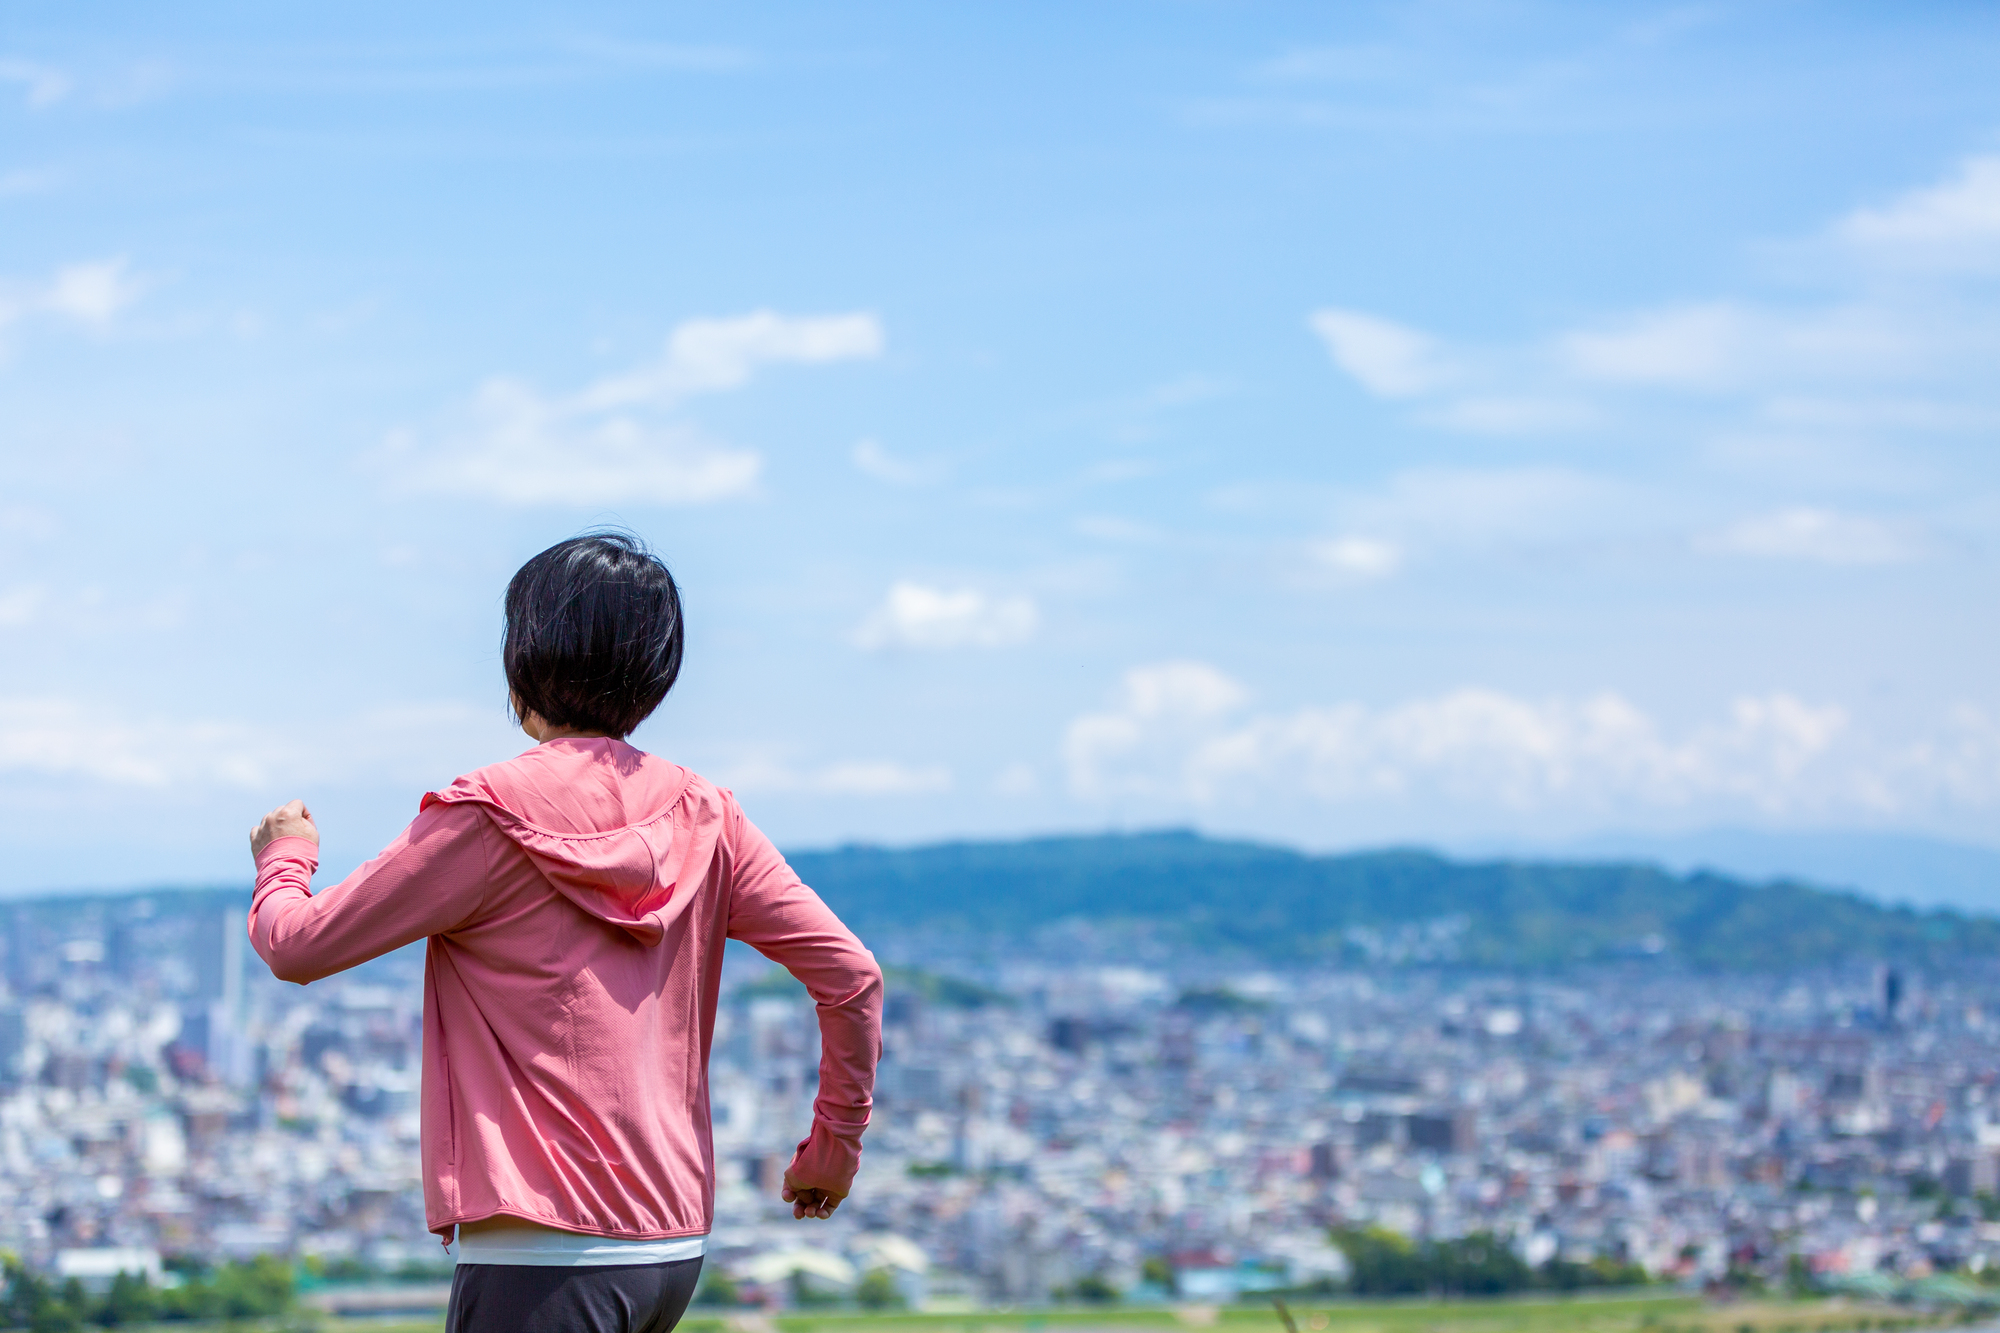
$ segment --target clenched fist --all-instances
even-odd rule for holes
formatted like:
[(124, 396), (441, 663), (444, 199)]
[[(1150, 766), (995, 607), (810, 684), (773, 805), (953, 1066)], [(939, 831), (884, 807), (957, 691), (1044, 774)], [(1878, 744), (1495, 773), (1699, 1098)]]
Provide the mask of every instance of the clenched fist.
[(784, 1201), (793, 1205), (795, 1221), (810, 1218), (828, 1219), (845, 1197), (825, 1188), (806, 1186), (796, 1182), (791, 1171), (787, 1170), (784, 1176), (781, 1196)]
[(317, 845), (319, 840), (317, 830), (309, 811), (302, 800), (293, 800), (266, 814), (251, 832), (250, 839), (254, 859), (274, 840), (289, 836), (304, 837)]

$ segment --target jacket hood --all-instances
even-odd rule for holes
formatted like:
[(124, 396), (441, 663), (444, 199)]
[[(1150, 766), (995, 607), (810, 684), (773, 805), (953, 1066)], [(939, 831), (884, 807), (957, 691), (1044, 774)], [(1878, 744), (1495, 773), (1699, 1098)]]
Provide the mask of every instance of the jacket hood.
[(617, 740), (606, 738), (564, 738), (543, 743), (513, 759), (466, 774), (441, 791), (426, 793), (419, 808), (466, 802), (482, 805), (499, 831), (520, 846), (555, 889), (587, 913), (622, 928), (646, 946), (660, 944), (669, 925), (694, 897), (694, 888), (707, 873), (720, 823), (716, 820), (689, 818), (682, 807), (696, 779), (690, 771)]

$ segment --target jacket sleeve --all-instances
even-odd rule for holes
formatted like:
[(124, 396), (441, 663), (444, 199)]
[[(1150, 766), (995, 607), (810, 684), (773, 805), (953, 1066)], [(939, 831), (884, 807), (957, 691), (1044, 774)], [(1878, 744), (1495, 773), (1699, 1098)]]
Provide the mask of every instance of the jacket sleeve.
[(486, 891), (486, 817), (472, 804), (439, 804), (425, 810), (388, 848), (337, 884), (313, 896), (308, 883), (317, 866), (317, 845), (305, 838), (276, 838), (257, 859), (257, 875), (248, 925), (252, 945), (279, 979), (303, 984), (351, 968), (421, 938), (458, 929), (476, 917)]
[(876, 959), (792, 869), (766, 837), (730, 801), (726, 834), (732, 854), (727, 935), (747, 943), (784, 967), (803, 983), (817, 1006), (822, 1052), (813, 1124), (808, 1137), (799, 1144), (789, 1172), (795, 1182), (846, 1196), (858, 1169), (862, 1137), (872, 1110), (872, 1089), (880, 1052), (883, 981)]

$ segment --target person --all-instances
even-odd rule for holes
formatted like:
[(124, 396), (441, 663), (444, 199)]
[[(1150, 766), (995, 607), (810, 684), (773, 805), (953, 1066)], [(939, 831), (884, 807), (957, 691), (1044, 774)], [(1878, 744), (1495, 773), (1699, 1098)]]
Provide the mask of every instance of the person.
[(305, 985), (426, 937), (420, 1142), (427, 1223), (457, 1253), (447, 1333), (670, 1330), (691, 1298), (713, 1216), (714, 1175), (707, 1074), (725, 940), (742, 940), (791, 971), (816, 1001), (822, 1051), (812, 1123), (782, 1179), (794, 1219), (829, 1218), (852, 1188), (880, 1050), (881, 972), (872, 956), (746, 817), (731, 793), (626, 741), (673, 687), (684, 651), (681, 600), (668, 568), (631, 534), (600, 531), (557, 544), (526, 562), (505, 591), (503, 663), (513, 713), (535, 746), (423, 796), (415, 821), (378, 856), (314, 896), (319, 831), (301, 800), (269, 812), (251, 834), (257, 876), (248, 926), (253, 946), (278, 978)]

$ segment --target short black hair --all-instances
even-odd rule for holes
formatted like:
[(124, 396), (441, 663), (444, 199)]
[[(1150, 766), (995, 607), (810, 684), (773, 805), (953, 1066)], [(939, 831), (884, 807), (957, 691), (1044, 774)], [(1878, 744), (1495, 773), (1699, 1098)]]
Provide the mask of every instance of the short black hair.
[(551, 725), (624, 738), (655, 710), (675, 683), (682, 662), (684, 631), (679, 589), (665, 563), (633, 533), (613, 529), (590, 532), (552, 546), (529, 560), (509, 582), (505, 599), (504, 671), (518, 713), (534, 712)]

